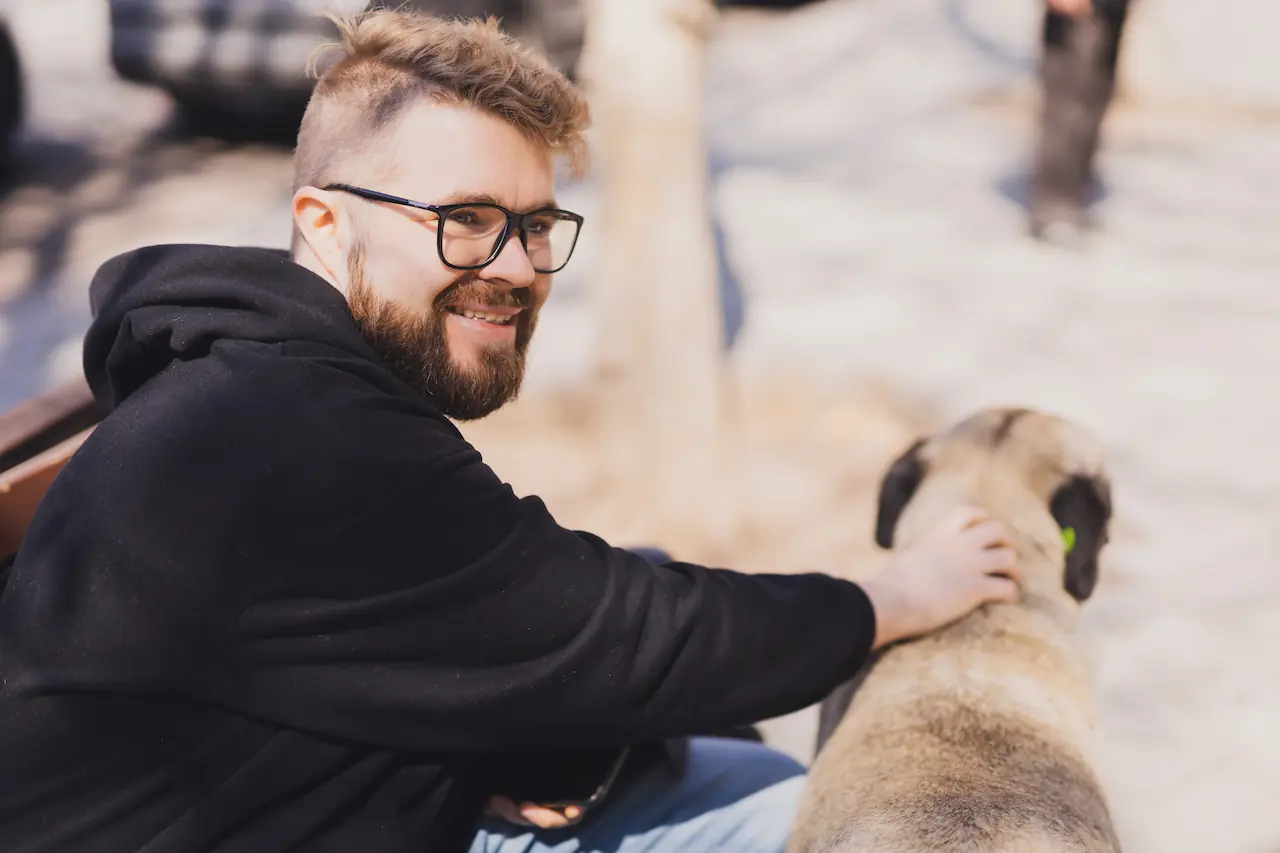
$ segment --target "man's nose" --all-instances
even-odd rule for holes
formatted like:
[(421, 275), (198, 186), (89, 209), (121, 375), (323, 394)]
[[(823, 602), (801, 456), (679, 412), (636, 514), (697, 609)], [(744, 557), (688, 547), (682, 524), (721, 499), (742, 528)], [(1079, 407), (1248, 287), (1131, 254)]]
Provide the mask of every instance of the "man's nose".
[(527, 287), (533, 285), (536, 275), (530, 259), (519, 237), (519, 233), (513, 230), (496, 258), (480, 271), (482, 278), (503, 280), (516, 287)]

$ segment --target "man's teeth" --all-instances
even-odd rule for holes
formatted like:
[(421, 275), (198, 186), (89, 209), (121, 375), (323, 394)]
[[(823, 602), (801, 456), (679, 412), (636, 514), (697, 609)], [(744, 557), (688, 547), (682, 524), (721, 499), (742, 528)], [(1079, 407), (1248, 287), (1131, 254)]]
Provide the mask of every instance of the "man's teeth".
[(501, 325), (507, 325), (514, 321), (516, 315), (504, 315), (492, 314), (467, 310), (457, 310), (457, 313), (467, 318), (491, 323)]

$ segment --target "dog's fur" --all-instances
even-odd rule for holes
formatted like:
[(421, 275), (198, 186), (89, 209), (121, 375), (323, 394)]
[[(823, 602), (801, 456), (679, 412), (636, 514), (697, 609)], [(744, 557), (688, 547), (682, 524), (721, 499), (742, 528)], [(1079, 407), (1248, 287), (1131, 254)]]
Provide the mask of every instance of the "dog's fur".
[[(978, 413), (943, 434), (917, 442), (894, 462), (882, 481), (875, 539), (884, 548), (909, 546), (960, 504), (978, 505), (1010, 528), (1023, 577), (1020, 603), (987, 605), (946, 628), (883, 650), (853, 688), (833, 694), (823, 716), (837, 723), (811, 769), (787, 853), (1116, 853), (1119, 849), (1104, 794), (1092, 768), (1095, 731), (1090, 670), (1076, 631), (1079, 603), (1092, 594), (1110, 513), (1110, 488), (1100, 447), (1084, 430), (1060, 418), (1023, 409), (993, 409)], [(1077, 532), (1075, 548), (1064, 558), (1061, 529), (1069, 526)]]

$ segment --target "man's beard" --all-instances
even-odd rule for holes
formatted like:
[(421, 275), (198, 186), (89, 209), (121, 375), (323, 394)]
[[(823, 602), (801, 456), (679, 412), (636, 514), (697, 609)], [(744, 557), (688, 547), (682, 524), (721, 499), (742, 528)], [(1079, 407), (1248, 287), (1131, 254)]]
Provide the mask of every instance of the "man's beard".
[[(525, 366), (525, 355), (536, 321), (529, 307), (529, 288), (496, 287), (469, 275), (440, 292), (429, 312), (419, 314), (375, 295), (364, 275), (364, 248), (354, 246), (349, 258), (349, 304), (358, 328), (379, 357), (394, 374), (437, 407), (446, 416), (463, 422), (484, 417), (514, 399), (521, 388)], [(525, 308), (515, 317), (516, 335), (514, 344), (482, 348), (477, 364), (469, 368), (460, 367), (450, 355), (445, 324), (448, 307), (465, 303)]]

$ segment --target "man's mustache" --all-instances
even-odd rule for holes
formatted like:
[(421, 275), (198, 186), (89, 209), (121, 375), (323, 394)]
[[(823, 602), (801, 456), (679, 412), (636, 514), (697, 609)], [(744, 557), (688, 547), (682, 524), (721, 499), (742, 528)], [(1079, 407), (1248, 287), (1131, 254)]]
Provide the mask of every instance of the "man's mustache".
[(530, 288), (524, 287), (501, 286), (472, 277), (468, 277), (455, 282), (440, 293), (435, 300), (436, 307), (440, 309), (463, 304), (481, 304), (489, 306), (505, 308), (527, 308), (531, 302)]

